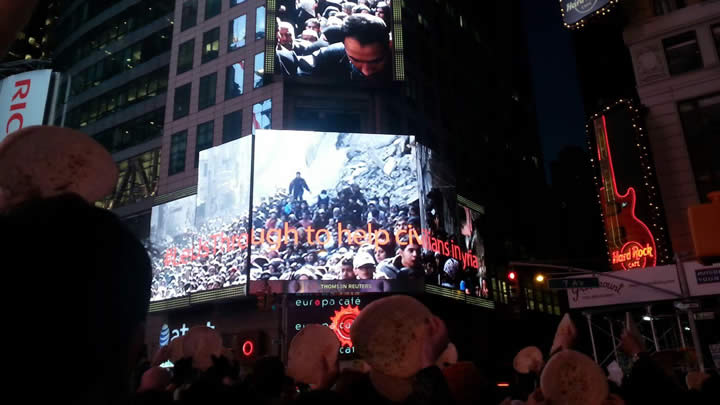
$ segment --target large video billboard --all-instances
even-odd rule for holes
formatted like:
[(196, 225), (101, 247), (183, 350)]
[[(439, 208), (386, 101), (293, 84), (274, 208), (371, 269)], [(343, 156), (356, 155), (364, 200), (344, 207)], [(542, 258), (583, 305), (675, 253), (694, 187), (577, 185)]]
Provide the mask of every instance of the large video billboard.
[(255, 134), (201, 152), (199, 157), (198, 186), (196, 195), (159, 205), (153, 208), (149, 247), (153, 263), (152, 301), (184, 296), (191, 293), (245, 284), (249, 279), (251, 291), (304, 293), (418, 291), (423, 289), (422, 237), (418, 178), (419, 147), (412, 136), (264, 130), (257, 130)]
[(267, 23), (267, 61), (274, 61), (273, 71), (288, 77), (309, 77), (341, 81), (361, 81), (384, 82), (402, 79), (402, 26), (399, 11), (394, 19), (392, 1), (363, 0), (354, 2), (341, 0), (269, 0), (268, 4)]
[(422, 288), (423, 277), (419, 249), (421, 235), (418, 199), (417, 144), (412, 136), (258, 130), (256, 138), (253, 189), (253, 211), (254, 233), (250, 279), (282, 283), (284, 291), (292, 293), (346, 291), (380, 292)]

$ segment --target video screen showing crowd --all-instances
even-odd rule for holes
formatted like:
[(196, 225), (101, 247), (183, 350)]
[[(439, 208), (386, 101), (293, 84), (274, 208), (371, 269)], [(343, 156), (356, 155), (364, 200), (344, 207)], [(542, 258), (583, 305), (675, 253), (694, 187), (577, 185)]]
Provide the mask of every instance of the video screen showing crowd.
[(341, 0), (285, 0), (277, 2), (276, 18), (277, 22), (276, 43), (276, 71), (290, 77), (318, 77), (341, 81), (364, 81), (381, 82), (393, 80), (392, 57), (393, 50), (391, 1), (359, 0), (353, 2)]
[(434, 152), (428, 148), (421, 146), (419, 166), (421, 174), (420, 192), (423, 197), (420, 202), (421, 209), (424, 214), (421, 219), (423, 230), (423, 261), (426, 283), (463, 292), (468, 296), (490, 298), (490, 291), (483, 238), (483, 208), (473, 203), (463, 204), (459, 200), (455, 186), (455, 176), (445, 160), (436, 156)]
[(381, 292), (420, 291), (425, 282), (461, 290), (470, 295), (487, 297), (487, 289), (479, 213), (456, 204), (454, 183), (440, 183), (433, 175), (439, 160), (411, 136), (267, 130), (257, 130), (253, 153), (251, 137), (246, 137), (200, 152), (197, 194), (153, 207), (149, 248), (153, 264), (152, 301), (163, 300), (197, 292), (242, 285), (250, 281), (250, 292), (268, 288), (279, 293)]
[(198, 166), (198, 189), (197, 194), (153, 207), (151, 215), (151, 232), (147, 245), (153, 265), (153, 278), (151, 286), (151, 301), (180, 297), (192, 293), (247, 284), (247, 249), (238, 245), (237, 235), (246, 234), (249, 227), (248, 214), (250, 208), (251, 138), (245, 137), (200, 152)]
[(282, 284), (289, 293), (325, 291), (321, 285), (333, 280), (343, 280), (346, 284), (357, 280), (358, 291), (374, 291), (407, 290), (409, 280), (415, 280), (421, 289), (424, 276), (421, 260), (420, 221), (418, 198), (417, 149), (414, 137), (405, 136), (283, 131), (260, 131), (256, 140), (253, 222), (258, 243), (252, 243), (253, 260), (249, 280), (296, 281)]

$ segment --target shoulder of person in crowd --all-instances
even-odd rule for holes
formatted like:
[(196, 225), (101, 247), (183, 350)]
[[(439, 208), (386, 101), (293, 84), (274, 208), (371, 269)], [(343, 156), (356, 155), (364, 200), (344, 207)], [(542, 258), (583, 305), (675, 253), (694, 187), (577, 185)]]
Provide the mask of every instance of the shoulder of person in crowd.
[(347, 73), (348, 65), (347, 67), (348, 60), (343, 43), (335, 43), (305, 56), (297, 56), (297, 62), (298, 74), (302, 73), (306, 75), (318, 74), (343, 73)]

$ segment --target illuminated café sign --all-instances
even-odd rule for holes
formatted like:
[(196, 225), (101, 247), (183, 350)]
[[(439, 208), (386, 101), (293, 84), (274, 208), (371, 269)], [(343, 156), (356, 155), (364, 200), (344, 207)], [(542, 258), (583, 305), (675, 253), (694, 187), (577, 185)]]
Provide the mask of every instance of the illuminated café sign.
[(560, 0), (562, 15), (566, 27), (573, 27), (584, 24), (584, 19), (598, 12), (601, 12), (607, 6), (617, 3), (618, 0)]
[(607, 128), (606, 115), (593, 119), (602, 184), (600, 188), (600, 196), (604, 216), (605, 228), (613, 270), (628, 270), (655, 266), (657, 262), (656, 244), (653, 235), (645, 223), (636, 216), (636, 190), (632, 187), (628, 187), (625, 193), (621, 195), (618, 191)]
[(350, 355), (355, 352), (350, 333), (351, 327), (360, 312), (362, 307), (372, 300), (364, 296), (342, 297), (323, 296), (321, 297), (313, 297), (299, 298), (291, 302), (291, 306), (288, 321), (291, 326), (291, 335), (295, 334), (310, 324), (321, 324), (330, 328), (335, 334), (341, 344), (339, 355)]

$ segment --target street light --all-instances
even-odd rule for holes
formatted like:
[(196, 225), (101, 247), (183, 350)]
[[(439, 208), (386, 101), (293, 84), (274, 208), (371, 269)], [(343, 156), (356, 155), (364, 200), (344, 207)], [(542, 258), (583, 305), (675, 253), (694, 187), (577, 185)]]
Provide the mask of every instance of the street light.
[(545, 278), (543, 274), (537, 274), (535, 278), (535, 281), (539, 283), (540, 283), (544, 282)]

